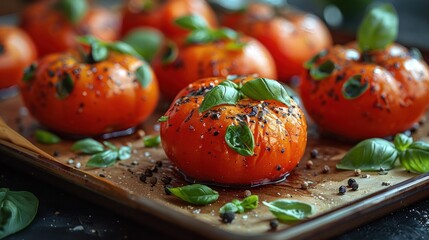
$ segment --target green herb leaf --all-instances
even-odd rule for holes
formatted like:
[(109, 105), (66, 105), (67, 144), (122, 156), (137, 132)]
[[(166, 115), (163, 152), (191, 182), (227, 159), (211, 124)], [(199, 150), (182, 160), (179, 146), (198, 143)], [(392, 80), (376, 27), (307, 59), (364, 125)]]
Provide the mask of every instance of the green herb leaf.
[(67, 19), (69, 21), (74, 24), (76, 24), (80, 22), (86, 14), (89, 8), (88, 4), (86, 0), (60, 0), (57, 5), (56, 8), (62, 12)]
[(32, 63), (32, 64), (25, 68), (24, 70), (24, 74), (22, 80), (26, 83), (28, 83), (34, 76), (37, 69), (37, 65), (36, 63)]
[(88, 161), (86, 165), (86, 166), (91, 167), (107, 167), (111, 166), (115, 163), (119, 156), (119, 154), (117, 150), (106, 150), (106, 151), (93, 155)]
[(205, 29), (198, 29), (194, 30), (188, 35), (186, 39), (186, 43), (195, 44), (203, 44), (217, 41), (226, 39), (235, 40), (235, 46), (234, 42), (228, 43), (226, 47), (228, 47), (228, 44), (233, 44), (233, 45), (230, 46), (231, 50), (240, 50), (247, 44), (239, 41), (239, 34), (233, 30), (228, 28), (215, 29), (211, 29), (207, 28)]
[(413, 142), (413, 139), (410, 137), (409, 137), (404, 134), (397, 134), (394, 139), (394, 144), (397, 150), (401, 152), (405, 151)]
[(283, 222), (292, 222), (302, 220), (308, 217), (314, 213), (314, 209), (313, 206), (302, 202), (290, 200), (281, 199), (269, 203), (264, 201), (263, 204), (267, 206), (273, 215), (278, 219)]
[(145, 147), (154, 147), (159, 146), (161, 142), (161, 138), (160, 135), (147, 135), (149, 136), (145, 136), (143, 140), (144, 142)]
[(167, 116), (161, 116), (158, 120), (158, 122), (164, 122), (168, 120), (170, 118)]
[(210, 90), (205, 96), (199, 108), (199, 112), (203, 112), (216, 106), (218, 106), (224, 104), (232, 104), (232, 105), (237, 103), (240, 97), (239, 91), (236, 89), (232, 87), (222, 85), (218, 85)]
[(225, 49), (231, 51), (241, 51), (246, 45), (246, 43), (245, 42), (235, 41), (231, 41), (233, 42), (229, 42), (225, 45)]
[(212, 42), (215, 40), (213, 33), (210, 29), (199, 29), (193, 31), (188, 35), (186, 39), (186, 43), (191, 44), (203, 44), (207, 43)]
[(103, 144), (110, 149), (113, 150), (117, 151), (118, 149), (118, 147), (117, 147), (113, 144), (107, 141), (104, 141)]
[(217, 200), (219, 196), (218, 192), (215, 191), (208, 187), (204, 185), (198, 184), (192, 184), (194, 185), (189, 185), (181, 187), (171, 188), (168, 189), (172, 194), (189, 203), (197, 205), (206, 205), (213, 202)]
[(193, 15), (188, 15), (181, 17), (180, 17), (175, 20), (175, 24), (185, 29), (192, 30), (208, 29), (208, 25), (207, 23), (201, 16), (192, 14)]
[(90, 53), (89, 58), (91, 59), (90, 62), (94, 63), (99, 62), (105, 60), (108, 56), (108, 49), (104, 46), (96, 42), (90, 44)]
[(90, 45), (91, 44), (100, 41), (93, 36), (91, 35), (86, 35), (84, 36), (80, 36), (76, 37), (76, 40), (81, 43), (86, 45)]
[(73, 144), (71, 149), (76, 152), (80, 152), (86, 154), (93, 154), (98, 153), (104, 151), (104, 147), (102, 144), (95, 140), (91, 138), (86, 138), (76, 142)]
[(137, 68), (135, 72), (136, 78), (140, 85), (144, 88), (146, 88), (151, 82), (153, 77), (152, 73), (149, 68), (145, 63)]
[(222, 82), (218, 85), (230, 87), (237, 89), (238, 89), (238, 85), (235, 83), (229, 80), (226, 80)]
[(381, 167), (386, 170), (392, 169), (396, 160), (398, 156), (398, 152), (395, 147), (392, 143), (383, 139), (375, 138), (371, 138), (363, 141), (359, 143), (349, 151), (347, 153), (343, 158), (340, 163), (335, 166), (339, 169), (348, 170), (360, 169), (363, 171), (379, 171)]
[(259, 197), (256, 195), (251, 195), (242, 200), (240, 205), (244, 208), (244, 211), (247, 211), (255, 209), (258, 207)]
[(403, 152), (399, 156), (402, 166), (409, 171), (414, 172), (420, 173), (424, 173), (429, 172), (429, 144), (421, 141), (416, 141), (408, 146), (408, 148)]
[(57, 96), (60, 99), (64, 99), (69, 96), (69, 94), (73, 91), (74, 87), (74, 83), (69, 73), (64, 73), (61, 79), (57, 82), (56, 86)]
[(243, 156), (252, 156), (254, 153), (254, 137), (250, 129), (247, 124), (241, 123), (240, 124), (236, 126), (232, 125), (227, 128), (225, 136), (225, 140), (229, 147), (239, 154)]
[(322, 80), (328, 77), (332, 74), (335, 69), (335, 64), (330, 60), (328, 60), (326, 61), (318, 66), (317, 66), (313, 64), (310, 69), (310, 73), (311, 77), (315, 80)]
[(222, 214), (226, 213), (227, 212), (231, 212), (236, 213), (238, 210), (238, 206), (231, 202), (229, 202), (227, 203), (220, 208), (219, 213)]
[(133, 56), (137, 58), (141, 59), (142, 57), (133, 47), (126, 43), (124, 42), (119, 41), (115, 42), (103, 42), (103, 43), (109, 50), (124, 54)]
[(222, 214), (226, 212), (230, 212), (237, 213), (235, 212), (241, 213), (252, 210), (257, 208), (259, 199), (257, 195), (252, 195), (247, 197), (241, 201), (235, 199), (228, 203), (227, 203), (220, 208), (219, 213)]
[(304, 63), (304, 68), (307, 69), (311, 69), (318, 60), (323, 57), (327, 55), (328, 51), (326, 50), (322, 50), (322, 51), (312, 57), (311, 59)]
[(127, 146), (123, 146), (119, 148), (118, 152), (118, 156), (119, 160), (125, 160), (130, 158), (131, 156), (131, 148)]
[(286, 105), (286, 106), (290, 106), (290, 98), (286, 91), (279, 82), (270, 79), (262, 78), (258, 78), (247, 82), (242, 86), (241, 91), (244, 95), (252, 99), (257, 100), (275, 100), (280, 102)]
[(159, 31), (151, 28), (137, 28), (127, 34), (123, 39), (124, 42), (128, 44), (137, 51), (139, 55), (143, 57), (146, 61), (151, 62), (155, 56), (161, 48), (163, 41), (164, 43), (164, 38), (163, 34)]
[(355, 99), (359, 97), (367, 91), (369, 87), (369, 83), (368, 82), (362, 83), (361, 80), (362, 76), (360, 75), (354, 75), (345, 82), (342, 87), (342, 93), (345, 99), (351, 100)]
[(165, 65), (166, 64), (172, 63), (177, 59), (179, 52), (177, 45), (174, 42), (170, 41), (168, 42), (167, 43), (166, 48), (163, 53), (161, 57), (161, 63)]
[(0, 188), (0, 240), (27, 227), (31, 223), (35, 217), (38, 209), (39, 204), (39, 200), (32, 193), (24, 191), (11, 191), (6, 188)]
[(35, 131), (35, 138), (37, 142), (44, 144), (55, 144), (61, 142), (61, 139), (56, 135), (48, 131), (38, 129), (38, 130)]
[(391, 4), (385, 3), (371, 9), (364, 18), (358, 30), (357, 38), (359, 47), (361, 51), (380, 50), (386, 48), (390, 44), (395, 41), (398, 31), (398, 17), (396, 12), (394, 8)]

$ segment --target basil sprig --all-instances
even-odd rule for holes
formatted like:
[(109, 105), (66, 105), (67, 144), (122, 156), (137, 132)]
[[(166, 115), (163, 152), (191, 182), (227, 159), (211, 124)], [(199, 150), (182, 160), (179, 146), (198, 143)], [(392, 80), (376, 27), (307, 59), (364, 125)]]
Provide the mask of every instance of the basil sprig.
[(398, 30), (398, 17), (396, 12), (394, 8), (391, 4), (385, 3), (386, 4), (381, 4), (371, 9), (364, 18), (358, 30), (357, 38), (359, 47), (361, 51), (380, 50), (385, 48), (395, 40), (397, 36)]
[(200, 184), (195, 184), (191, 185), (187, 185), (182, 187), (171, 188), (167, 188), (172, 194), (185, 201), (192, 204), (199, 205), (206, 205), (211, 203), (217, 200), (219, 196), (218, 192), (214, 190), (207, 186)]
[(248, 125), (243, 122), (240, 122), (239, 125), (232, 125), (227, 128), (225, 136), (225, 140), (228, 146), (236, 152), (243, 156), (252, 156), (254, 153), (254, 145), (255, 147), (254, 137)]
[(347, 153), (336, 167), (339, 169), (348, 170), (360, 169), (366, 171), (378, 171), (382, 168), (387, 170), (393, 168), (398, 159), (403, 167), (408, 171), (422, 173), (429, 172), (429, 144), (422, 141), (413, 142), (412, 138), (402, 134), (397, 134), (394, 139), (394, 144), (384, 139), (376, 138), (368, 139), (361, 142), (354, 147)]
[(11, 191), (7, 188), (0, 188), (0, 239), (4, 238), (25, 228), (32, 222), (36, 215), (38, 208), (39, 204), (39, 200), (32, 193), (25, 191)]
[(257, 195), (250, 195), (241, 201), (237, 199), (232, 200), (232, 201), (225, 204), (220, 208), (219, 213), (223, 214), (227, 212), (239, 213), (243, 213), (257, 208), (258, 206), (259, 199)]
[(236, 104), (241, 99), (245, 97), (255, 100), (275, 100), (280, 102), (286, 105), (286, 106), (290, 106), (290, 97), (287, 92), (281, 84), (277, 81), (265, 78), (256, 78), (247, 82), (243, 86), (239, 86), (233, 82), (228, 80), (221, 83), (217, 86), (210, 90), (205, 96), (199, 108), (199, 112), (203, 112), (217, 106), (224, 104), (228, 104), (232, 105)]
[(155, 147), (160, 145), (161, 141), (160, 135), (146, 135), (148, 136), (144, 136), (143, 140), (145, 148), (146, 147)]
[[(90, 138), (86, 138), (76, 142), (73, 144), (72, 149), (73, 151), (82, 153), (87, 154), (92, 154), (92, 155), (85, 166), (92, 167), (107, 167), (111, 166), (117, 162), (115, 161), (129, 159), (131, 156), (131, 148), (127, 146), (116, 147), (116, 146), (109, 142), (105, 141), (102, 144)], [(105, 145), (107, 148), (106, 150)]]
[(37, 142), (44, 144), (55, 144), (61, 142), (61, 141), (60, 137), (59, 137), (53, 133), (49, 132), (50, 131), (42, 130), (39, 129), (35, 131), (34, 136)]
[(74, 24), (76, 24), (80, 22), (86, 14), (89, 9), (88, 5), (87, 0), (61, 0), (57, 2), (57, 3), (54, 7), (58, 10), (66, 17), (68, 21)]
[[(104, 60), (108, 57), (108, 54), (104, 54), (105, 50), (112, 51), (129, 55), (133, 56), (137, 58), (142, 59), (142, 57), (133, 47), (128, 44), (124, 42), (119, 41), (113, 42), (108, 42), (100, 40), (90, 35), (85, 35), (87, 36), (82, 36), (77, 38), (77, 41), (83, 44), (89, 45), (92, 49), (91, 54), (94, 55), (94, 54), (98, 56), (96, 61), (94, 62), (98, 62)], [(94, 51), (94, 47), (95, 45), (95, 49)], [(93, 52), (96, 51), (95, 53)]]
[(293, 222), (305, 219), (314, 213), (314, 208), (312, 205), (297, 201), (291, 200), (282, 199), (271, 202), (263, 202), (264, 205), (268, 207), (271, 213), (278, 219), (283, 222)]

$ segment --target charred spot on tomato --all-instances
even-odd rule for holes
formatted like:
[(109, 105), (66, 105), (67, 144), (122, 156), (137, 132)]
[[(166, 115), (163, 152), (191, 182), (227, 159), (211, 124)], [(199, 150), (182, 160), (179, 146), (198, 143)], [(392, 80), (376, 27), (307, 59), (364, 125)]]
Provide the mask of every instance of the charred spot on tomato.
[(311, 77), (315, 80), (322, 80), (330, 76), (334, 71), (336, 67), (336, 65), (330, 60), (328, 60), (318, 66), (313, 65), (310, 69), (310, 73)]
[(342, 90), (343, 97), (346, 99), (351, 100), (355, 99), (362, 95), (365, 91), (367, 91), (369, 87), (369, 83), (367, 81), (363, 82), (362, 81), (362, 76), (358, 74), (353, 76), (346, 81), (343, 85)]
[(161, 57), (161, 61), (163, 65), (169, 64), (175, 62), (178, 56), (179, 51), (177, 46), (174, 42), (170, 41), (167, 44), (165, 49)]
[(36, 63), (32, 63), (31, 65), (24, 69), (24, 74), (22, 80), (26, 83), (27, 83), (34, 77), (35, 73), (35, 72), (37, 69), (37, 65)]
[(361, 56), (360, 61), (366, 63), (373, 63), (374, 61), (373, 54), (371, 52), (367, 51), (363, 51), (361, 54)]
[(48, 75), (51, 79), (52, 78), (55, 76), (55, 72), (53, 70), (49, 69), (48, 71)]
[(72, 91), (73, 91), (74, 85), (73, 79), (71, 77), (69, 73), (64, 73), (61, 78), (57, 83), (56, 86), (56, 90), (57, 96), (59, 99), (63, 99), (67, 98)]
[(1, 42), (0, 45), (0, 55), (4, 54), (5, 52), (5, 48), (3, 44)]

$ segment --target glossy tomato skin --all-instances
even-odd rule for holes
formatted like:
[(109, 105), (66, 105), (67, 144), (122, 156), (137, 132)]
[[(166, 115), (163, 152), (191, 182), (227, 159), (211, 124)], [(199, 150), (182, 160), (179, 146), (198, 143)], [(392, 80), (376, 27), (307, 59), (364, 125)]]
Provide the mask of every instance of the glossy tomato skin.
[(24, 70), (33, 61), (36, 59), (36, 49), (30, 37), (23, 31), (18, 28), (10, 26), (0, 26), (0, 89), (7, 88), (12, 86), (16, 84), (22, 79)]
[(178, 0), (154, 1), (155, 6), (153, 6), (148, 11), (143, 8), (144, 1), (136, 0), (127, 0), (123, 10), (122, 26), (121, 31), (123, 36), (124, 35), (134, 28), (147, 26), (156, 28), (160, 30), (169, 38), (175, 39), (178, 38), (183, 37), (189, 32), (186, 30), (181, 28), (174, 23), (175, 19), (186, 15), (195, 14), (204, 18), (210, 27), (217, 27), (217, 20), (215, 14), (205, 0)]
[(300, 76), (303, 70), (303, 64), (315, 54), (324, 49), (332, 46), (332, 40), (328, 29), (322, 21), (314, 15), (294, 10), (288, 10), (276, 11), (268, 5), (259, 3), (254, 3), (249, 5), (245, 11), (237, 13), (226, 14), (223, 19), (223, 24), (255, 38), (261, 42), (269, 51), (274, 58), (277, 70), (278, 79), (285, 82), (289, 80), (294, 76)]
[(107, 9), (99, 7), (91, 7), (81, 21), (77, 24), (73, 24), (61, 13), (55, 9), (53, 1), (42, 1), (33, 3), (26, 8), (21, 15), (21, 26), (30, 36), (33, 40), (37, 48), (39, 56), (43, 56), (47, 54), (67, 51), (72, 48), (76, 47), (76, 36), (92, 35), (102, 40), (109, 41), (117, 39), (119, 32), (119, 17)]
[(176, 96), (178, 92), (189, 84), (201, 78), (217, 76), (225, 77), (228, 75), (240, 75), (255, 74), (265, 78), (276, 79), (277, 77), (274, 61), (269, 53), (263, 45), (253, 38), (243, 36), (240, 41), (245, 44), (242, 50), (228, 50), (226, 46), (232, 40), (222, 40), (206, 44), (197, 44), (183, 45), (178, 48), (178, 53), (177, 57), (174, 61), (167, 63), (163, 63), (161, 58), (155, 59), (153, 66), (159, 80), (161, 92), (166, 99), (172, 99)]
[[(266, 184), (280, 179), (287, 175), (298, 163), (303, 155), (307, 140), (306, 121), (302, 111), (293, 100), (290, 107), (275, 101), (259, 101), (247, 99), (240, 100), (237, 105), (221, 105), (201, 113), (197, 110), (207, 91), (226, 79), (221, 77), (215, 78), (206, 78), (190, 84), (180, 92), (164, 116), (168, 117), (167, 121), (161, 123), (161, 133), (162, 145), (168, 157), (188, 179), (208, 183), (233, 186)], [(228, 126), (237, 125), (241, 121), (248, 125), (254, 137), (255, 145), (253, 156), (242, 156), (230, 148), (225, 141), (225, 136)], [(252, 79), (244, 77), (233, 81), (237, 83), (243, 83)]]
[[(323, 131), (352, 140), (359, 140), (374, 137), (383, 137), (390, 136), (408, 129), (422, 117), (429, 105), (429, 72), (427, 64), (422, 60), (414, 58), (407, 49), (397, 44), (391, 45), (385, 50), (371, 52), (362, 56), (353, 43), (346, 46), (335, 46), (328, 51), (327, 55), (319, 59), (315, 65), (321, 64), (329, 59), (335, 63), (337, 69), (328, 77), (319, 81), (312, 79), (307, 70), (302, 76), (301, 93), (302, 100), (309, 115)], [(354, 99), (346, 99), (342, 93), (343, 86), (348, 79), (357, 74), (362, 76), (361, 83), (368, 83), (369, 87), (363, 94)]]
[[(140, 85), (136, 79), (135, 70), (140, 66), (146, 63), (134, 57), (117, 53), (111, 52), (105, 61), (92, 64), (83, 63), (78, 54), (52, 54), (38, 60), (36, 69), (33, 78), (26, 82), (20, 82), (20, 88), (24, 102), (29, 111), (40, 123), (57, 132), (77, 136), (96, 136), (106, 133), (124, 130), (135, 126), (145, 120), (154, 110), (157, 104), (159, 93), (156, 77), (150, 69), (151, 80), (148, 86), (144, 87)], [(66, 96), (60, 97), (58, 89), (61, 83), (68, 75), (72, 79), (73, 87), (70, 93)]]

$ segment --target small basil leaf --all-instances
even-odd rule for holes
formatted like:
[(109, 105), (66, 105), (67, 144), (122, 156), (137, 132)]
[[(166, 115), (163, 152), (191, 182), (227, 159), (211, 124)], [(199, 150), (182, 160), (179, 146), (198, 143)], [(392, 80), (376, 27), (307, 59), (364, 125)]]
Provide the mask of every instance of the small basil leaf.
[(166, 48), (163, 53), (161, 57), (161, 60), (162, 64), (168, 64), (173, 62), (177, 59), (179, 52), (177, 45), (174, 42), (170, 41), (169, 41), (166, 46)]
[(22, 80), (26, 83), (28, 83), (34, 76), (37, 69), (37, 65), (36, 63), (32, 63), (32, 64), (25, 68), (24, 70), (24, 74)]
[(272, 214), (278, 219), (283, 222), (292, 222), (302, 220), (308, 217), (314, 213), (314, 209), (313, 206), (302, 202), (290, 200), (281, 199), (269, 203), (264, 201), (263, 204), (267, 206)]
[(210, 90), (205, 96), (199, 108), (199, 112), (203, 112), (209, 109), (219, 105), (226, 104), (231, 104), (233, 105), (237, 103), (240, 97), (239, 91), (235, 88), (221, 85), (218, 85)]
[(104, 147), (102, 144), (95, 140), (91, 138), (86, 138), (76, 142), (73, 144), (71, 149), (76, 152), (80, 152), (86, 154), (93, 154), (98, 153), (104, 151)]
[(251, 195), (242, 200), (240, 205), (243, 207), (244, 211), (247, 211), (252, 210), (257, 208), (258, 206), (259, 199), (257, 195)]
[(238, 89), (238, 85), (235, 83), (229, 80), (226, 80), (222, 82), (218, 85), (230, 87), (233, 88)]
[(243, 50), (243, 49), (246, 45), (246, 43), (245, 42), (235, 41), (231, 41), (233, 42), (229, 42), (225, 45), (225, 49), (231, 51), (239, 51)]
[(42, 130), (36, 130), (35, 133), (35, 138), (37, 142), (44, 144), (55, 144), (61, 142), (61, 139), (56, 135), (48, 131)]
[(219, 196), (218, 192), (215, 191), (208, 187), (204, 185), (198, 184), (192, 184), (194, 185), (189, 185), (181, 187), (171, 188), (168, 189), (172, 194), (189, 203), (197, 205), (206, 205), (213, 202), (217, 200)]
[(36, 216), (39, 204), (39, 200), (32, 193), (24, 191), (11, 191), (6, 188), (0, 188), (0, 240), (27, 227), (33, 220)]
[(89, 8), (88, 4), (86, 0), (60, 0), (56, 6), (64, 15), (71, 23), (76, 24), (80, 22), (86, 14)]
[(131, 156), (131, 148), (127, 146), (122, 146), (118, 151), (118, 156), (119, 160), (125, 160), (130, 158)]
[(105, 60), (108, 56), (108, 49), (104, 46), (96, 42), (90, 44), (90, 56), (89, 54), (90, 61), (88, 62), (92, 63), (96, 63)]
[(146, 147), (153, 147), (160, 146), (158, 145), (162, 142), (161, 141), (160, 135), (147, 135), (149, 136), (145, 136), (143, 140), (145, 148)]
[[(231, 39), (238, 39), (239, 35), (237, 32), (229, 28), (227, 28), (223, 27), (225, 28), (215, 29), (211, 29), (211, 34), (214, 40)], [(246, 44), (244, 43), (243, 43), (244, 45)]]
[(335, 166), (339, 169), (348, 170), (360, 169), (363, 171), (379, 171), (381, 167), (386, 170), (392, 169), (398, 156), (398, 152), (392, 143), (383, 139), (375, 138), (371, 138), (363, 141), (359, 143), (345, 154), (340, 163)]
[(400, 156), (400, 161), (403, 167), (409, 171), (414, 172), (420, 173), (424, 173), (429, 172), (429, 150), (427, 150), (409, 148), (409, 149), (405, 150), (405, 152), (402, 152)]
[(344, 98), (350, 100), (351, 100), (355, 99), (359, 97), (367, 91), (369, 87), (369, 83), (368, 82), (362, 83), (361, 80), (361, 75), (354, 75), (345, 82), (342, 87), (342, 93)]
[(161, 116), (158, 120), (158, 122), (165, 122), (170, 118), (167, 116)]
[(116, 41), (118, 42), (108, 43), (103, 43), (109, 50), (124, 54), (133, 56), (137, 58), (141, 59), (142, 57), (133, 47), (128, 44), (124, 42)]
[(390, 44), (396, 39), (398, 31), (398, 19), (397, 14), (393, 6), (390, 4), (385, 3), (371, 9), (364, 18), (358, 30), (357, 38), (359, 47), (361, 51), (379, 50), (383, 49)]
[(410, 145), (407, 147), (410, 149), (421, 150), (425, 151), (429, 151), (429, 144), (425, 142), (421, 141), (417, 141), (415, 142), (414, 142)]
[(104, 141), (103, 144), (110, 149), (113, 150), (117, 151), (118, 149), (118, 147), (117, 147), (113, 144), (107, 141)]
[(311, 77), (315, 80), (322, 80), (330, 76), (335, 69), (335, 64), (330, 60), (328, 60), (326, 61), (318, 66), (317, 66), (313, 64), (310, 69), (310, 73)]
[(394, 144), (397, 150), (401, 152), (405, 151), (413, 142), (413, 139), (410, 137), (409, 137), (404, 134), (397, 134), (394, 139)]
[(208, 25), (206, 22), (201, 16), (192, 14), (193, 15), (185, 15), (187, 16), (180, 17), (175, 20), (175, 24), (185, 29), (192, 30), (208, 29)]
[(225, 136), (225, 140), (228, 146), (232, 149), (239, 154), (243, 156), (252, 156), (254, 153), (254, 137), (250, 129), (247, 124), (241, 123), (240, 124), (236, 126), (232, 125), (227, 128)]
[(191, 44), (201, 44), (208, 43), (214, 41), (214, 35), (212, 34), (213, 32), (208, 29), (198, 29), (200, 30), (195, 30), (190, 33), (187, 37), (186, 39), (186, 43)]
[(229, 202), (227, 203), (220, 208), (219, 213), (222, 214), (226, 213), (227, 212), (231, 212), (236, 213), (238, 211), (238, 207), (233, 203)]
[(111, 166), (115, 163), (118, 158), (118, 151), (114, 150), (106, 150), (106, 151), (93, 155), (88, 161), (86, 165), (86, 166), (91, 167), (107, 167)]
[(146, 61), (150, 62), (160, 50), (164, 39), (163, 35), (160, 31), (149, 28), (138, 28), (128, 33), (123, 39), (124, 42), (128, 44), (136, 50)]
[(99, 40), (97, 40), (94, 36), (90, 35), (86, 35), (84, 36), (79, 36), (76, 38), (78, 42), (83, 43), (81, 44), (89, 45), (93, 43), (99, 42)]
[(254, 100), (275, 100), (285, 104), (286, 106), (290, 106), (290, 97), (280, 83), (274, 80), (263, 78), (258, 78), (247, 82), (242, 86), (241, 91), (244, 95)]
[(410, 48), (409, 51), (409, 55), (413, 58), (417, 60), (422, 60), (423, 58), (421, 53), (419, 49), (417, 48)]
[(304, 65), (303, 65), (305, 69), (311, 69), (316, 62), (321, 58), (327, 55), (328, 51), (326, 50), (322, 50), (322, 51), (312, 57), (311, 59), (304, 63)]
[(59, 99), (63, 99), (67, 98), (74, 88), (74, 83), (69, 73), (64, 73), (61, 79), (57, 82), (56, 87), (57, 96)]
[(135, 74), (137, 80), (142, 87), (145, 88), (152, 82), (152, 79), (153, 77), (149, 67), (145, 64), (143, 64), (136, 69)]

